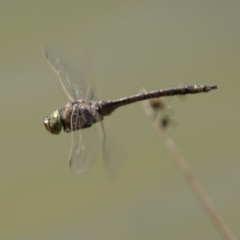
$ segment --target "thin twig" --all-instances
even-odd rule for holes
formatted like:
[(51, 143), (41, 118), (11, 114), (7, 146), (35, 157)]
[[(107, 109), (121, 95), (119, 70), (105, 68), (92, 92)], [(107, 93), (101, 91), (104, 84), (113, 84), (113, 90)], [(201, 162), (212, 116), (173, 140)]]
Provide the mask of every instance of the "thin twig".
[(157, 113), (155, 109), (150, 104), (149, 100), (145, 100), (147, 101), (143, 101), (143, 106), (146, 114), (152, 122), (155, 128), (159, 134), (162, 138), (165, 145), (171, 154), (175, 162), (185, 176), (187, 181), (190, 185), (205, 209), (209, 215), (211, 219), (225, 239), (228, 240), (235, 240), (237, 239), (228, 227), (227, 225), (216, 209), (211, 200), (201, 186), (199, 182), (196, 178), (192, 173), (188, 165), (178, 150), (174, 142), (168, 135), (165, 129), (161, 124), (158, 117), (157, 118)]

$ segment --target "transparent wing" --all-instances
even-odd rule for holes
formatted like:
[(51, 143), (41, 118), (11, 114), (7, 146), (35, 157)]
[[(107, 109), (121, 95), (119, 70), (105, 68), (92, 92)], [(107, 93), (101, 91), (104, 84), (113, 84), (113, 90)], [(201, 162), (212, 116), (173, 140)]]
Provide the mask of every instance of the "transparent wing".
[(124, 155), (124, 150), (123, 152), (118, 141), (108, 134), (107, 133), (103, 123), (104, 122), (100, 122), (100, 130), (102, 138), (102, 154), (103, 162), (107, 172), (108, 176), (112, 179), (116, 177), (121, 169), (122, 169), (125, 162), (126, 157)]
[(102, 149), (102, 154), (103, 162), (109, 177), (112, 179), (116, 177), (118, 173), (122, 168), (126, 159), (123, 155), (123, 153), (116, 142), (111, 140), (114, 140), (107, 135), (102, 121), (99, 123), (95, 124), (89, 128), (83, 129), (79, 131), (74, 131), (70, 134), (72, 134), (72, 142), (69, 159), (69, 165), (72, 171), (80, 175), (84, 175), (89, 172), (89, 171), (93, 165), (99, 154), (99, 150)]
[(97, 135), (96, 127), (92, 126), (91, 128), (80, 130), (82, 131), (76, 131), (72, 132), (72, 144), (70, 152), (69, 161), (69, 165), (73, 172), (79, 174), (83, 175), (87, 173), (91, 168), (97, 158), (99, 153), (100, 143), (100, 142)]
[(71, 101), (74, 101), (82, 98), (86, 98), (91, 99), (93, 96), (93, 90), (89, 75), (90, 74), (84, 74), (84, 72), (82, 68), (77, 70), (73, 66), (69, 61), (67, 57), (66, 56), (55, 49), (48, 46), (45, 50), (45, 56), (46, 60), (54, 71), (58, 77), (63, 88), (66, 94)]
[(70, 167), (75, 173), (83, 175), (89, 171), (97, 158), (99, 153), (100, 145), (100, 141), (96, 126), (91, 126), (90, 128), (82, 129), (78, 131), (74, 131), (70, 134), (72, 134), (72, 142), (69, 159), (69, 165)]

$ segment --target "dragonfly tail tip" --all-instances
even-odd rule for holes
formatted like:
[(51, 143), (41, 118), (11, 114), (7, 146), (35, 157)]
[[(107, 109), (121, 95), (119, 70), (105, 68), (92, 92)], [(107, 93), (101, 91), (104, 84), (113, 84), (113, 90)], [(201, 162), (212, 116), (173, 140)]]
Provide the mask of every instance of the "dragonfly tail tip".
[(217, 89), (219, 88), (216, 86), (212, 86), (208, 87), (210, 86), (205, 86), (205, 87), (204, 91), (206, 92)]

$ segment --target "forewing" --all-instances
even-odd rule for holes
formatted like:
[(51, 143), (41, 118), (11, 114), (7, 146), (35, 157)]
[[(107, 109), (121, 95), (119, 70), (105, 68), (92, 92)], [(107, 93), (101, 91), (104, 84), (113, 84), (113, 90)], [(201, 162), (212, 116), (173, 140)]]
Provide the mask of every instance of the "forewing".
[(76, 131), (72, 132), (72, 144), (70, 152), (69, 161), (69, 165), (73, 172), (82, 175), (86, 174), (91, 168), (98, 156), (99, 150), (99, 140), (95, 141), (97, 137), (96, 133), (96, 127), (94, 126), (88, 129), (84, 129), (80, 131)]
[(77, 131), (73, 131), (72, 134), (72, 142), (69, 159), (69, 165), (70, 167), (75, 173), (83, 175), (89, 171), (97, 158), (99, 153), (100, 145), (100, 141), (99, 136), (97, 132), (96, 126), (91, 126), (90, 128), (82, 129)]
[(79, 68), (78, 72), (70, 62), (66, 56), (55, 49), (53, 48), (47, 47), (45, 50), (45, 56), (46, 60), (54, 71), (58, 77), (63, 88), (66, 94), (71, 101), (74, 101), (83, 98), (88, 98), (92, 96), (93, 96), (93, 90), (91, 87), (91, 83), (86, 75), (84, 75), (83, 71)]

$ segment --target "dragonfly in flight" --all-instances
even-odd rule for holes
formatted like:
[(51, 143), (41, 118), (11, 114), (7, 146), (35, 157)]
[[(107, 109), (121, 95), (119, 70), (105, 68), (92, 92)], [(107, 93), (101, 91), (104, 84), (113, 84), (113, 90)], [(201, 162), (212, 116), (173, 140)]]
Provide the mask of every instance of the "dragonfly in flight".
[(118, 108), (132, 103), (148, 99), (177, 95), (195, 94), (197, 93), (208, 92), (214, 89), (217, 89), (217, 86), (196, 85), (157, 90), (145, 93), (141, 93), (115, 100), (103, 101), (98, 101), (94, 99), (94, 90), (89, 81), (83, 77), (79, 76), (76, 76), (67, 59), (64, 55), (52, 48), (46, 48), (45, 53), (45, 59), (54, 71), (58, 78), (64, 91), (69, 98), (69, 102), (61, 109), (55, 111), (49, 116), (44, 119), (45, 128), (52, 134), (59, 134), (62, 129), (66, 132), (71, 132), (72, 136), (72, 141), (69, 159), (69, 165), (73, 170), (75, 172), (80, 174), (88, 171), (94, 162), (98, 155), (101, 140), (97, 136), (97, 132), (93, 125), (98, 122), (100, 122), (100, 126), (102, 138), (102, 147), (105, 148), (106, 140), (106, 136), (103, 123), (104, 117), (109, 115)]

